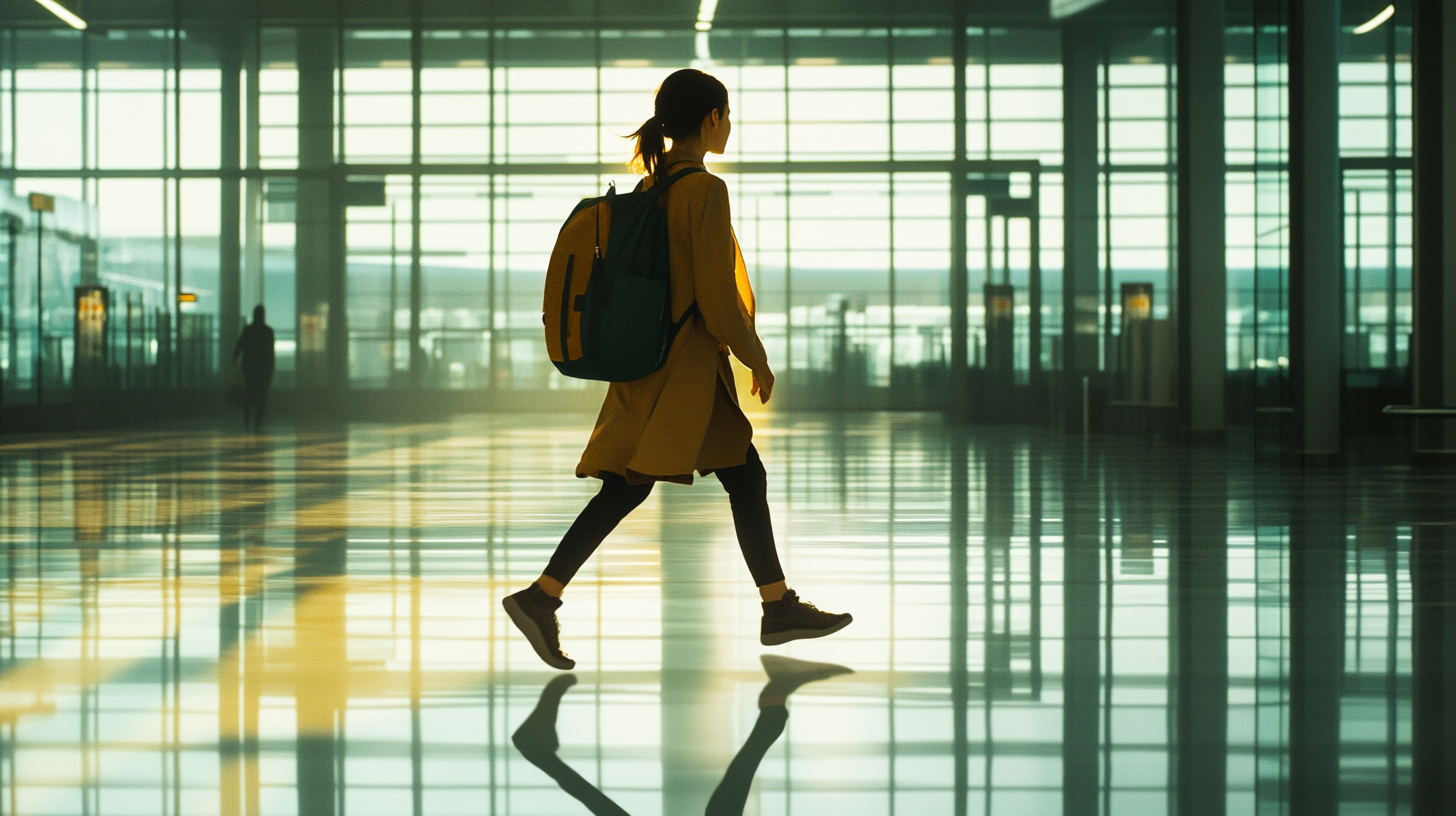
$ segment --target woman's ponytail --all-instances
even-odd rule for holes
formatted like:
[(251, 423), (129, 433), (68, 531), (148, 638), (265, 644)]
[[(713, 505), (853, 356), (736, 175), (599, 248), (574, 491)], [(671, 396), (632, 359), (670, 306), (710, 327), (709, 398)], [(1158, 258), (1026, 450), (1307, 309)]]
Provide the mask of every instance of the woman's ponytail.
[(659, 162), (666, 148), (664, 130), (664, 126), (660, 119), (654, 115), (628, 137), (637, 139), (632, 163), (633, 167), (646, 175), (655, 176)]
[(697, 133), (705, 117), (715, 109), (722, 115), (727, 115), (728, 97), (726, 88), (715, 77), (695, 69), (682, 69), (668, 76), (658, 89), (654, 103), (654, 115), (628, 137), (637, 139), (632, 162), (632, 168), (648, 175), (656, 176), (661, 158), (666, 150), (665, 140), (683, 138)]

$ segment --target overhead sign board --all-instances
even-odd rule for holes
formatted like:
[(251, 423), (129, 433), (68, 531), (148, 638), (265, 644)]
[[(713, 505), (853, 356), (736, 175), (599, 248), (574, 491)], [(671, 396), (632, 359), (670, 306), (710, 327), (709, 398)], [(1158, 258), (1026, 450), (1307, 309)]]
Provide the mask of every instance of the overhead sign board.
[(40, 193), (31, 193), (29, 197), (30, 209), (36, 212), (55, 212), (55, 200), (54, 196)]
[(345, 188), (345, 206), (387, 206), (385, 179), (348, 179)]
[(1101, 4), (1105, 0), (1050, 0), (1050, 15), (1053, 20), (1061, 20), (1079, 13), (1089, 8)]

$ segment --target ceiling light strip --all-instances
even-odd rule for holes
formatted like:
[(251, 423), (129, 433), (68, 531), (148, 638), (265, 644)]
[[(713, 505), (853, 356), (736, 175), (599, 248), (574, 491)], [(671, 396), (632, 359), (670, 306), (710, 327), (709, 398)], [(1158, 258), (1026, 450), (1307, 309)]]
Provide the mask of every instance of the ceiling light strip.
[(1386, 22), (1394, 15), (1395, 9), (1394, 4), (1388, 6), (1368, 21), (1353, 29), (1353, 33), (1357, 35), (1364, 34), (1374, 30)]
[(87, 28), (87, 23), (78, 16), (54, 0), (37, 0), (35, 1), (76, 30), (83, 30)]
[(711, 30), (716, 12), (718, 0), (700, 0), (700, 2), (696, 24), (695, 26), (696, 30), (705, 32)]

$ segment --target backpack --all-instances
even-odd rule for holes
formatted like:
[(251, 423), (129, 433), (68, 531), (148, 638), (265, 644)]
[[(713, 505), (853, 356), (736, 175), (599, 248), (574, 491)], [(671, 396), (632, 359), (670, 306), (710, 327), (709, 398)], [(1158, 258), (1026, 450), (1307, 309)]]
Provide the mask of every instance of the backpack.
[(618, 194), (613, 183), (604, 196), (582, 200), (561, 227), (548, 264), (543, 305), (543, 318), (548, 353), (554, 365), (565, 376), (622, 383), (644, 378), (664, 366), (673, 338), (697, 308), (695, 302), (678, 322), (672, 321), (667, 218), (658, 198), (677, 180), (703, 169), (688, 167), (644, 190), (641, 182), (631, 193)]

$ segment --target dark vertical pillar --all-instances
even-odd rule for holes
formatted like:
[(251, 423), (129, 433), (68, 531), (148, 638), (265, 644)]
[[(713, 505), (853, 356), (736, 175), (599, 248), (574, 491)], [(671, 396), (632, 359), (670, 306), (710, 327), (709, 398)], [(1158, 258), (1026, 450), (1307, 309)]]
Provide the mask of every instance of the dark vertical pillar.
[(1448, 816), (1452, 811), (1452, 780), (1456, 780), (1456, 528), (1449, 524), (1418, 524), (1412, 530), (1411, 577), (1413, 599), (1411, 702), (1412, 752), (1412, 816)]
[(1224, 391), (1226, 364), (1225, 155), (1224, 132), (1224, 0), (1178, 0), (1177, 171), (1177, 252), (1178, 274), (1177, 313), (1179, 368), (1179, 405), (1184, 430), (1194, 436), (1221, 436), (1224, 429)]
[[(1442, 291), (1444, 348), (1443, 362), (1446, 406), (1456, 405), (1456, 238), (1449, 238), (1443, 242), (1443, 250), (1445, 276)], [(1442, 61), (1443, 91), (1439, 94), (1445, 101), (1442, 118), (1442, 141), (1445, 147), (1442, 170), (1445, 191), (1456, 190), (1456, 98), (1456, 56)], [(1456, 52), (1456, 10), (1447, 2), (1442, 15), (1442, 45), (1438, 53)], [(1456, 204), (1443, 199), (1443, 228), (1441, 235), (1456, 236)], [(1445, 429), (1445, 451), (1456, 449), (1456, 422), (1447, 422)]]
[(241, 211), (241, 93), (242, 45), (239, 33), (232, 25), (224, 25), (221, 30), (219, 49), (219, 67), (221, 75), (220, 102), (220, 177), (218, 359), (220, 368), (225, 370), (230, 362), (233, 346), (241, 330), (241, 238), (240, 233)]
[[(243, 103), (244, 155), (243, 166), (250, 172), (244, 183), (243, 228), (244, 261), (240, 301), (248, 311), (264, 301), (263, 227), (264, 221), (264, 198), (263, 179), (257, 172), (261, 164), (261, 96), (259, 87), (260, 69), (260, 32), (256, 25), (249, 21), (247, 30), (238, 32), (243, 55), (244, 73), (247, 79), (246, 95)], [(284, 319), (282, 315), (275, 315), (274, 322)]]
[(1172, 696), (1175, 751), (1172, 764), (1174, 811), (1179, 816), (1223, 816), (1226, 810), (1228, 690), (1228, 542), (1227, 481), (1221, 453), (1187, 461), (1180, 478), (1177, 535), (1170, 558)]
[(298, 390), (319, 390), (329, 385), (330, 323), (344, 318), (331, 302), (336, 261), (334, 255), (335, 203), (331, 180), (333, 160), (335, 33), (327, 28), (300, 28), (297, 35), (298, 95), (298, 170), (296, 208), (296, 285), (297, 335), (296, 381)]
[(1084, 465), (1068, 456), (1063, 477), (1064, 570), (1063, 579), (1064, 614), (1062, 783), (1064, 816), (1096, 816), (1099, 812), (1100, 655), (1101, 588), (1099, 494), (1098, 481)]
[(412, 228), (409, 301), (410, 305), (409, 330), (409, 383), (412, 388), (420, 388), (426, 366), (431, 362), (426, 356), (422, 344), (421, 312), (422, 308), (422, 266), (421, 183), (420, 165), (422, 155), (421, 132), (422, 21), (420, 17), (420, 2), (414, 2), (414, 17), (411, 43), (412, 81), (412, 180), (411, 194), (412, 208), (411, 220)]
[(1070, 25), (1062, 29), (1063, 74), (1064, 230), (1063, 298), (1061, 412), (1068, 430), (1081, 429), (1083, 422), (1082, 377), (1095, 376), (1099, 370), (1099, 238), (1098, 73), (1100, 58), (1099, 38), (1088, 28)]
[(949, 290), (951, 335), (950, 368), (948, 373), (947, 418), (965, 422), (969, 417), (968, 331), (967, 204), (967, 129), (966, 76), (967, 44), (965, 4), (956, 3), (952, 21), (952, 59), (954, 66), (954, 151), (950, 188), (951, 248)]
[(1321, 816), (1339, 812), (1340, 797), (1339, 750), (1344, 665), (1346, 569), (1345, 531), (1342, 519), (1339, 483), (1313, 474), (1305, 476), (1298, 486), (1290, 517), (1289, 556), (1289, 816)]
[[(1456, 406), (1456, 241), (1447, 237), (1456, 226), (1456, 208), (1446, 198), (1456, 186), (1456, 146), (1450, 143), (1456, 131), (1456, 102), (1449, 97), (1456, 92), (1456, 59), (1445, 58), (1445, 52), (1456, 47), (1456, 11), (1447, 0), (1416, 0), (1413, 9), (1413, 52), (1414, 264), (1412, 284), (1414, 343), (1411, 356), (1413, 401), (1417, 407), (1430, 408)], [(1418, 459), (1456, 461), (1456, 421), (1438, 417), (1419, 417), (1414, 420), (1415, 453)]]
[(1289, 298), (1290, 377), (1293, 409), (1291, 455), (1303, 464), (1333, 464), (1338, 458), (1340, 446), (1341, 342), (1340, 310), (1343, 255), (1340, 224), (1341, 186), (1338, 151), (1338, 64), (1339, 0), (1291, 0), (1289, 35), (1289, 187), (1290, 191)]

